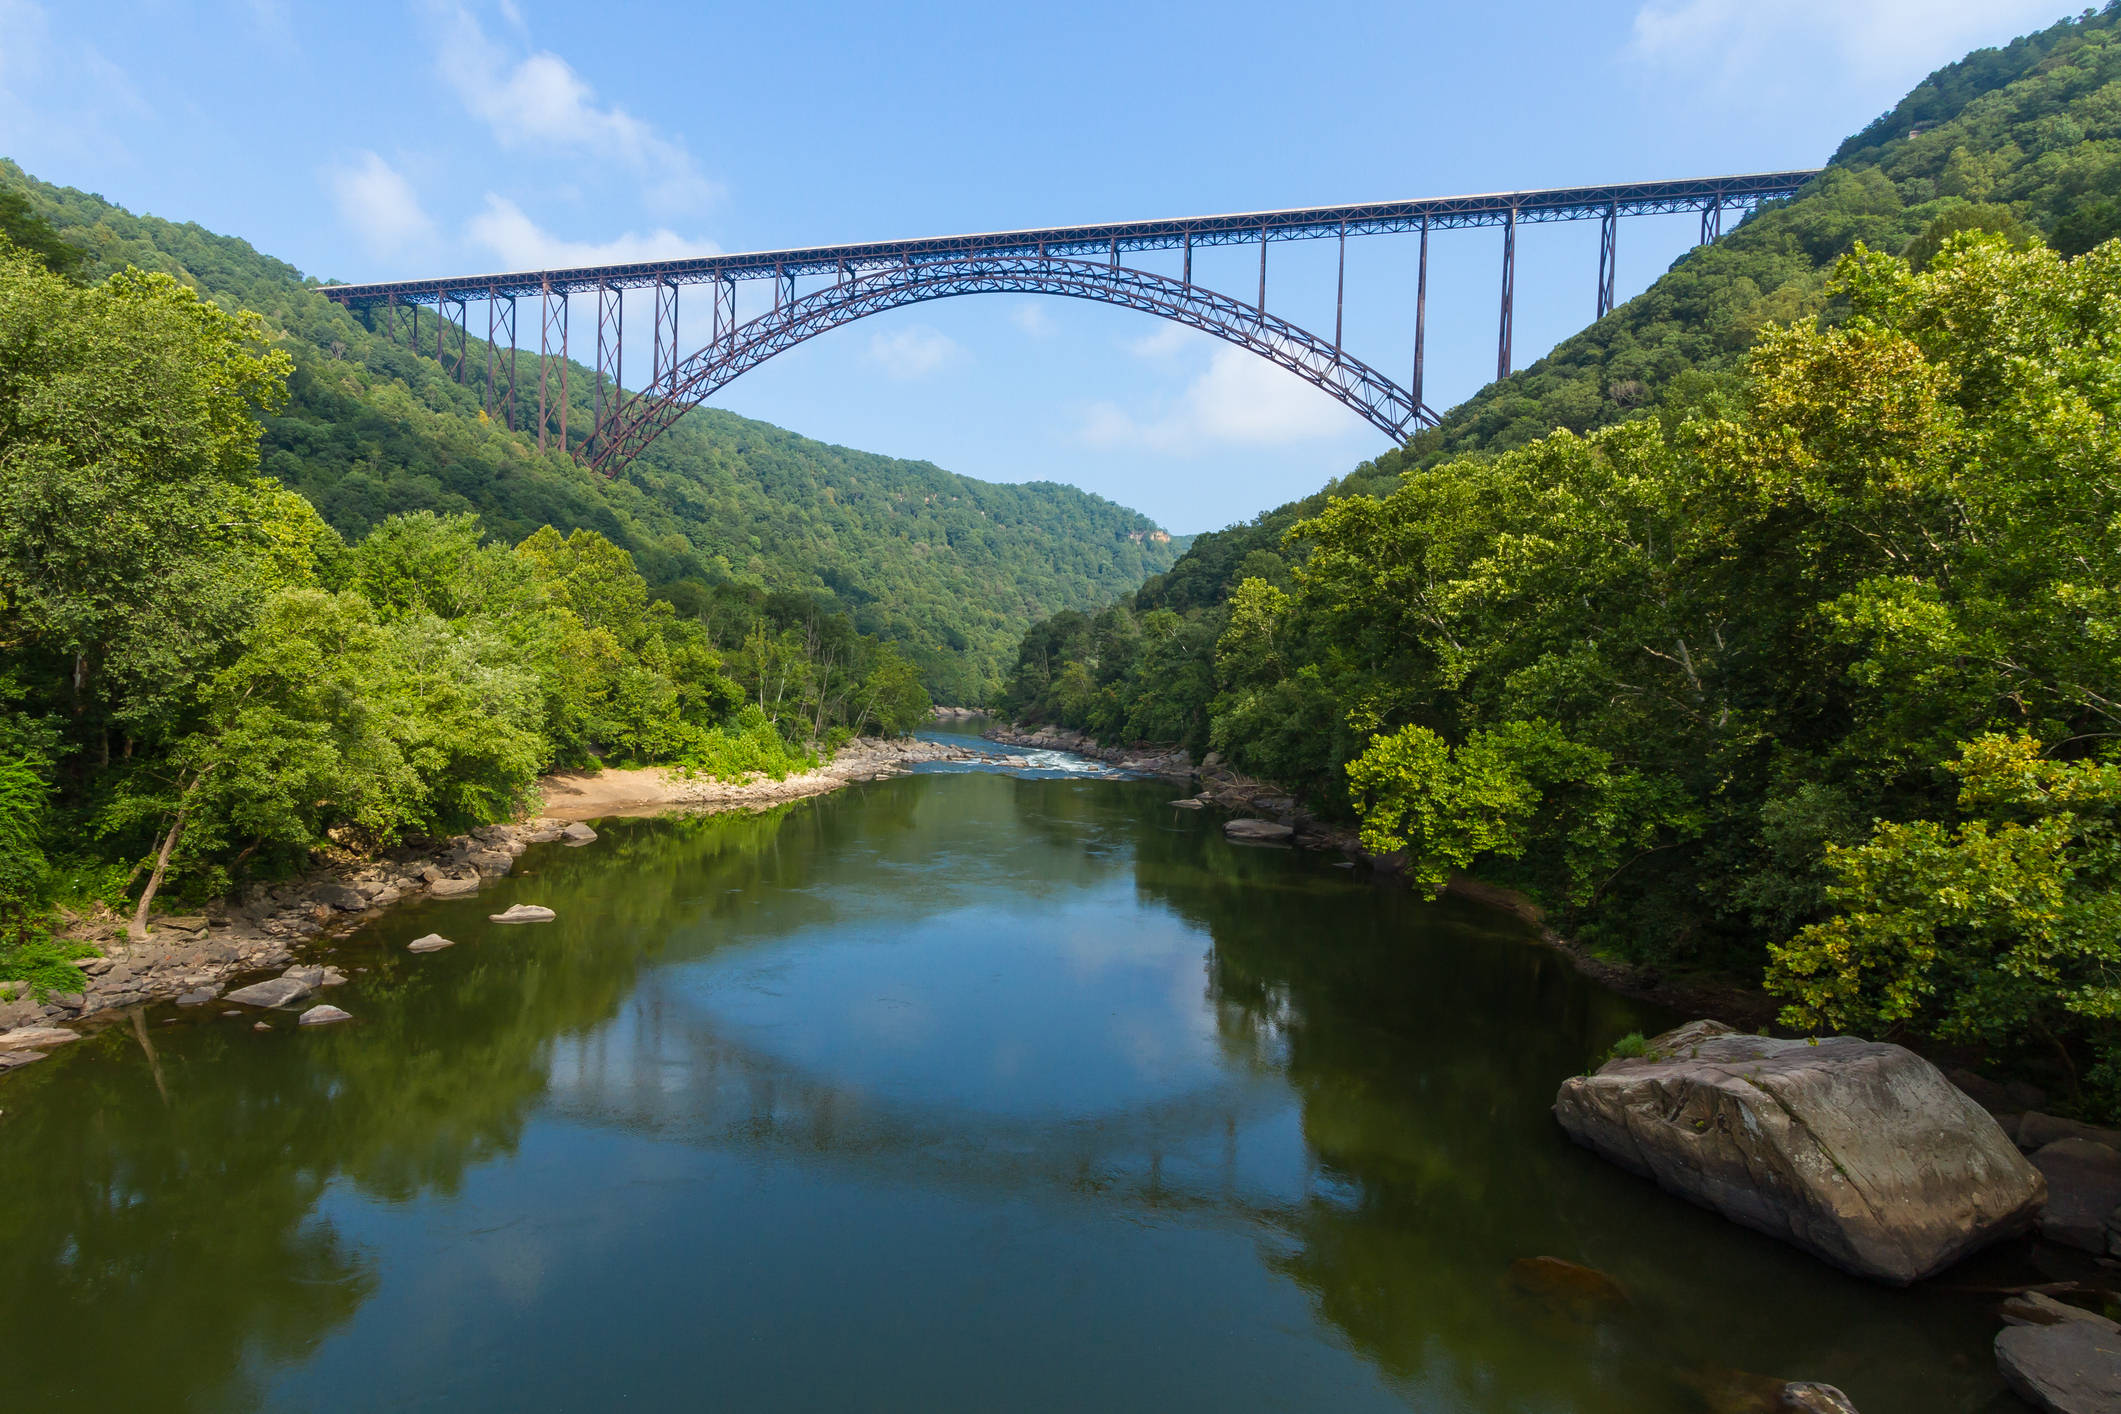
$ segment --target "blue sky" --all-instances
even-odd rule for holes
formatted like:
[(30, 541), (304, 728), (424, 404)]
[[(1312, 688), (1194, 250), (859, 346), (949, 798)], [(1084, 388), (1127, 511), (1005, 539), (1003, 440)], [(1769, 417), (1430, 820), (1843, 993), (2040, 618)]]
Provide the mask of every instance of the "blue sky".
[[(1046, 225), (1812, 166), (1939, 64), (2052, 21), (2061, 9), (2047, 0), (1584, 0), (1569, 3), (942, 6), (829, 4), (790, 8), (539, 0), (61, 4), (0, 0), (0, 151), (45, 179), (96, 191), (128, 207), (238, 235), (318, 276), (367, 280)], [(994, 480), (1062, 480), (1136, 507), (1178, 532), (1212, 529), (1307, 493), (1388, 444), (1336, 403), (1257, 359), (1148, 317), (1072, 301), (988, 296), (918, 305), (836, 331), (745, 376), (716, 401), (809, 435)], [(1448, 407), (1493, 375), (1500, 235), (1476, 230), (1432, 240), (1428, 401)], [(1529, 227), (1519, 238), (1516, 349), (1522, 366), (1591, 317), (1597, 228), (1593, 224)], [(1349, 243), (1349, 351), (1404, 380), (1411, 353), (1413, 242), (1375, 236)], [(1332, 328), (1333, 247), (1312, 241), (1273, 247), (1269, 307), (1314, 329)], [(1637, 293), (1693, 242), (1695, 216), (1622, 223), (1621, 295)], [(1256, 250), (1200, 254), (1195, 278), (1240, 294), (1256, 279)]]

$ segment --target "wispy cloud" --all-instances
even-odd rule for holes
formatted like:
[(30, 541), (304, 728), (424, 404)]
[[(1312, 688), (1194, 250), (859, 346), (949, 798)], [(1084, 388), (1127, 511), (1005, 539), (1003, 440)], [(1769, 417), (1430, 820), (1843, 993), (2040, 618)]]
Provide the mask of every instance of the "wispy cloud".
[[(1274, 445), (1339, 439), (1365, 430), (1365, 422), (1327, 395), (1256, 355), (1234, 347), (1218, 344), (1210, 355), (1208, 369), (1195, 377), (1175, 399), (1141, 416), (1108, 401), (1091, 405), (1076, 434), (1084, 444), (1100, 450), (1141, 448), (1174, 455), (1193, 455), (1220, 445)], [(1134, 352), (1145, 358), (1162, 360), (1205, 338), (1175, 326), (1133, 343)]]
[(1801, 89), (1837, 90), (1851, 83), (1904, 84), (1978, 46), (2000, 44), (2056, 18), (2053, 0), (1652, 0), (1638, 9), (1626, 55), (1639, 63), (1700, 79), (1717, 88), (1782, 94)]
[(362, 151), (353, 164), (329, 168), (324, 176), (343, 218), (377, 254), (390, 254), (410, 244), (431, 238), (435, 229), (408, 181), (383, 158), (372, 151)]
[(719, 189), (704, 177), (681, 142), (666, 137), (616, 104), (598, 104), (594, 90), (559, 54), (541, 50), (515, 61), (487, 36), (474, 15), (461, 7), (438, 6), (435, 10), (445, 34), (441, 70), (469, 112), (486, 123), (502, 148), (537, 146), (565, 149), (621, 163), (649, 183), (644, 194), (652, 209), (665, 212), (693, 211), (716, 196)]
[(1011, 322), (1019, 329), (1035, 338), (1041, 338), (1052, 332), (1054, 325), (1043, 304), (1036, 300), (1027, 300), (1013, 306), (1009, 315)]
[(470, 240), (497, 253), (506, 269), (533, 270), (694, 257), (719, 253), (720, 247), (710, 241), (686, 238), (661, 227), (643, 236), (630, 231), (605, 243), (569, 241), (546, 232), (512, 201), (488, 192), (485, 211), (472, 218), (465, 231)]
[(871, 336), (866, 356), (869, 361), (883, 368), (889, 376), (902, 381), (909, 381), (923, 377), (952, 361), (962, 352), (961, 346), (940, 331), (925, 325), (913, 325), (890, 333), (879, 333)]

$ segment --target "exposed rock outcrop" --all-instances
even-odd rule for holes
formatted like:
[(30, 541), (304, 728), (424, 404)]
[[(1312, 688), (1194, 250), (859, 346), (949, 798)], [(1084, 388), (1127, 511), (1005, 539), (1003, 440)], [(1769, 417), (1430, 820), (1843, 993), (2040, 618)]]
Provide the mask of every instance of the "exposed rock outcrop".
[(1812, 1042), (1743, 1035), (1714, 1022), (1696, 1022), (1654, 1039), (1645, 1057), (1620, 1059), (1562, 1084), (1553, 1112), (1572, 1138), (1622, 1166), (1741, 1224), (1790, 1242), (1847, 1271), (1899, 1286), (1933, 1274), (1976, 1249), (2031, 1227), (2046, 1197), (2046, 1182), (1985, 1111), (1924, 1059), (1898, 1046), (1839, 1036)]

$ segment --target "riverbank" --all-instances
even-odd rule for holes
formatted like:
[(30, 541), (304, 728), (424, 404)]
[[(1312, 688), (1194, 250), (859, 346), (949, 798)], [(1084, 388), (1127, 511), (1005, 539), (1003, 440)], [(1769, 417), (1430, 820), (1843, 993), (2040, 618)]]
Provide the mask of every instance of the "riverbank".
[[(539, 781), (541, 813), (524, 821), (489, 826), (444, 841), (415, 841), (373, 860), (342, 854), (296, 879), (254, 890), (242, 903), (214, 900), (195, 914), (151, 916), (146, 940), (128, 939), (125, 919), (101, 905), (88, 915), (62, 914), (57, 936), (98, 950), (74, 964), (83, 975), (79, 990), (50, 993), (40, 1002), (23, 983), (0, 983), (0, 1073), (31, 1063), (78, 1034), (75, 1023), (102, 1024), (141, 1006), (174, 999), (183, 1007), (216, 1004), (234, 981), (289, 967), (307, 976), (296, 950), (379, 917), (392, 905), (420, 897), (451, 898), (475, 894), (485, 880), (506, 875), (530, 843), (587, 844), (597, 836), (579, 821), (608, 816), (760, 808), (902, 773), (915, 762), (989, 760), (973, 749), (911, 739), (858, 738), (842, 747), (829, 764), (778, 782), (761, 776), (741, 783), (717, 782), (660, 768), (557, 773)], [(347, 979), (321, 969), (309, 991)]]
[(922, 762), (988, 760), (990, 756), (972, 749), (916, 739), (857, 738), (843, 746), (829, 764), (777, 781), (760, 776), (737, 784), (684, 774), (667, 768), (614, 769), (558, 772), (539, 781), (544, 816), (554, 819), (575, 820), (658, 814), (674, 810), (708, 811), (763, 807), (829, 792), (859, 781), (883, 779)]

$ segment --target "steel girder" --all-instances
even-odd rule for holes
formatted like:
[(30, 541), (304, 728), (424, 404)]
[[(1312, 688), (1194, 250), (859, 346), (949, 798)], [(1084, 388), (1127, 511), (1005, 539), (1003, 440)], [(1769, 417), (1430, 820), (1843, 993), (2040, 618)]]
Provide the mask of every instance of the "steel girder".
[(831, 276), (836, 280), (872, 274), (907, 264), (985, 256), (1100, 257), (1114, 265), (1123, 252), (1183, 248), (1188, 272), (1193, 247), (1362, 235), (1505, 225), (1518, 224), (1685, 212), (1703, 212), (1705, 232), (1727, 210), (1741, 210), (1800, 191), (1819, 171), (1794, 171), (1450, 197), (952, 236), (657, 261), (553, 271), (488, 274), (432, 280), (320, 287), (320, 293), (351, 308), (397, 302), (432, 305), (445, 298), (538, 294), (548, 280), (554, 293), (588, 293), (603, 288), (647, 288), (667, 281), (680, 284), (774, 278), (784, 304), (796, 277)]
[(655, 383), (627, 400), (600, 430), (591, 465), (612, 476), (686, 412), (751, 368), (811, 338), (869, 315), (929, 300), (980, 293), (1035, 293), (1087, 299), (1149, 313), (1207, 332), (1267, 359), (1327, 392), (1397, 441), (1418, 426), (1434, 424), (1437, 416), (1389, 379), (1286, 320), (1218, 293), (1156, 274), (1099, 261), (1071, 261), (1019, 256), (982, 256), (917, 262), (859, 276), (791, 300), (717, 338)]

